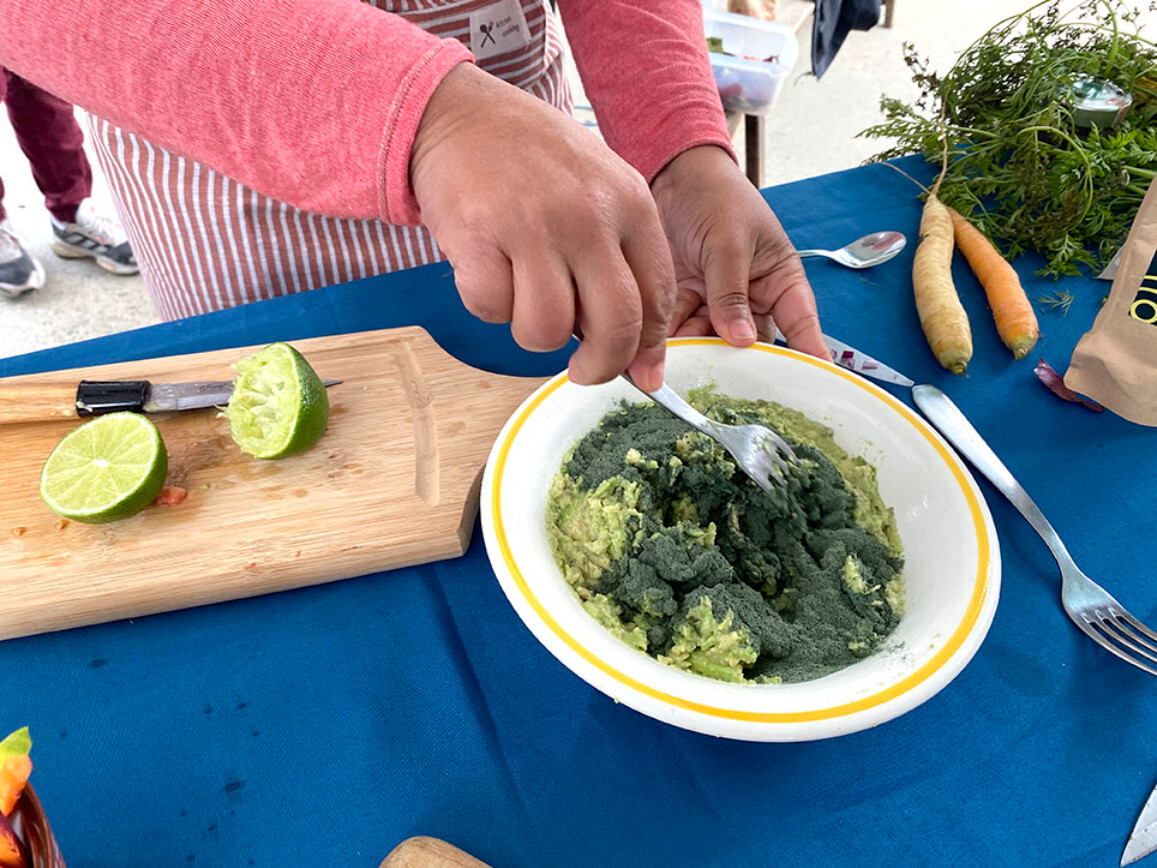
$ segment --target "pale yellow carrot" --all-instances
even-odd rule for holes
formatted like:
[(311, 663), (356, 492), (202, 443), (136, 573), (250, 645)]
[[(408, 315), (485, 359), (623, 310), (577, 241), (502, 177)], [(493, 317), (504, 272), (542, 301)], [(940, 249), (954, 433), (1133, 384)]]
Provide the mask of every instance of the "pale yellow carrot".
[(951, 264), (954, 246), (953, 225), (947, 207), (930, 191), (922, 213), (919, 240), (913, 262), (913, 284), (918, 315), (927, 340), (938, 362), (953, 373), (964, 374), (972, 354), (972, 341), (968, 318), (960, 302), (951, 274)]

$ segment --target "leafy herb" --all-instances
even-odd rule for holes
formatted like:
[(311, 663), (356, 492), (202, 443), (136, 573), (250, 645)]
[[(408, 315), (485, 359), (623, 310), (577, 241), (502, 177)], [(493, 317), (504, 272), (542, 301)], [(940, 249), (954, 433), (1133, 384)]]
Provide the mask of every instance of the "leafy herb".
[(1057, 311), (1066, 316), (1075, 297), (1072, 293), (1066, 290), (1057, 290), (1050, 294), (1042, 295), (1035, 300), (1040, 304), (1053, 311)]
[[(1099, 271), (1123, 242), (1149, 184), (1157, 174), (1157, 45), (1140, 35), (1140, 11), (1109, 0), (1085, 0), (1062, 13), (1059, 0), (1043, 0), (1021, 13), (1002, 20), (970, 46), (943, 77), (930, 69), (912, 44), (904, 45), (904, 58), (922, 95), (911, 104), (885, 96), (880, 99), (885, 121), (862, 132), (861, 137), (895, 139), (894, 144), (871, 159), (882, 160), (914, 152), (940, 162), (943, 111), (950, 163), (938, 195), (1014, 256), (1029, 249), (1040, 252), (1048, 259), (1042, 274), (1080, 274), (1080, 265)], [(1079, 127), (1073, 119), (1074, 85), (1086, 78), (1109, 80), (1132, 95), (1133, 103), (1121, 124), (1105, 129)]]

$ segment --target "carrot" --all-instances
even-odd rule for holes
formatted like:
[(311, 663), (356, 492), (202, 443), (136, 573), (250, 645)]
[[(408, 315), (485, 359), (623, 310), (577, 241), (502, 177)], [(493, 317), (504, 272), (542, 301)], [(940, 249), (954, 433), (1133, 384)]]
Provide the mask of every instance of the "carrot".
[(972, 341), (968, 318), (960, 302), (951, 274), (953, 247), (953, 225), (947, 209), (934, 193), (930, 191), (922, 213), (919, 240), (913, 263), (913, 285), (918, 315), (927, 340), (938, 362), (953, 373), (964, 374), (972, 354)]
[(18, 754), (7, 758), (0, 766), (0, 812), (6, 816), (10, 814), (22, 794), (33, 767), (30, 758), (27, 754)]
[(1027, 355), (1038, 340), (1040, 332), (1034, 311), (1016, 272), (988, 238), (950, 206), (948, 210), (953, 225), (956, 245), (965, 257), (984, 289), (1001, 339), (1018, 360)]
[(927, 340), (935, 356), (941, 365), (955, 374), (964, 374), (972, 354), (972, 341), (968, 317), (960, 301), (951, 274), (954, 237), (953, 223), (947, 208), (937, 196), (948, 166), (947, 140), (943, 130), (945, 105), (942, 105), (941, 119), (942, 165), (941, 171), (927, 197), (921, 216), (920, 236), (913, 262), (913, 286), (918, 315)]
[(12, 733), (0, 741), (0, 814), (7, 815), (11, 813), (22, 793), (30, 775), (32, 767), (30, 758), (31, 740), (27, 726)]

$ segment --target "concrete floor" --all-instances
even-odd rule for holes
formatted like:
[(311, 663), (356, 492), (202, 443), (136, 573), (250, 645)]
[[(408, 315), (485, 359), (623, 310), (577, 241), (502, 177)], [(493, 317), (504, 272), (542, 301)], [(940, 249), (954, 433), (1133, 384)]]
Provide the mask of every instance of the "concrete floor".
[[(932, 61), (933, 68), (945, 71), (959, 52), (1000, 18), (1024, 8), (1027, 0), (897, 0), (893, 27), (852, 33), (826, 75), (818, 81), (810, 73), (810, 24), (799, 34), (800, 58), (767, 123), (765, 185), (772, 185), (854, 166), (884, 146), (879, 142), (854, 138), (857, 133), (877, 121), (880, 94), (910, 99), (915, 89), (901, 55), (902, 42), (914, 42)], [(48, 280), (42, 289), (15, 300), (0, 297), (0, 358), (152, 324), (159, 321), (140, 277), (119, 277), (107, 274), (90, 261), (70, 261), (57, 258), (49, 249), (51, 233), (47, 213), (5, 116), (0, 121), (0, 168), (6, 191), (5, 202), (10, 218), (45, 265)], [(98, 174), (94, 197), (111, 208), (111, 199), (94, 159), (94, 169)]]
[[(25, 157), (19, 149), (6, 115), (0, 112), (0, 171), (4, 184), (4, 204), (9, 219), (46, 270), (45, 286), (15, 299), (0, 295), (0, 357), (10, 356), (152, 324), (159, 320), (140, 276), (119, 277), (109, 274), (90, 260), (68, 260), (56, 256), (50, 249), (52, 232), (43, 197), (35, 185)], [(94, 173), (93, 199), (110, 213), (115, 213), (106, 183), (86, 141)]]

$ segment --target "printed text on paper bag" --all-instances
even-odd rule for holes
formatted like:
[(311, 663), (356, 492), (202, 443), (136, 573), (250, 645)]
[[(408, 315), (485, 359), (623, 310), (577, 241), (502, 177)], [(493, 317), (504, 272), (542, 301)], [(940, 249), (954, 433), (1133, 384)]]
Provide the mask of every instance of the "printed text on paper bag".
[(1129, 309), (1129, 315), (1133, 318), (1150, 324), (1157, 325), (1157, 254), (1155, 254), (1146, 274), (1143, 278), (1135, 298)]

